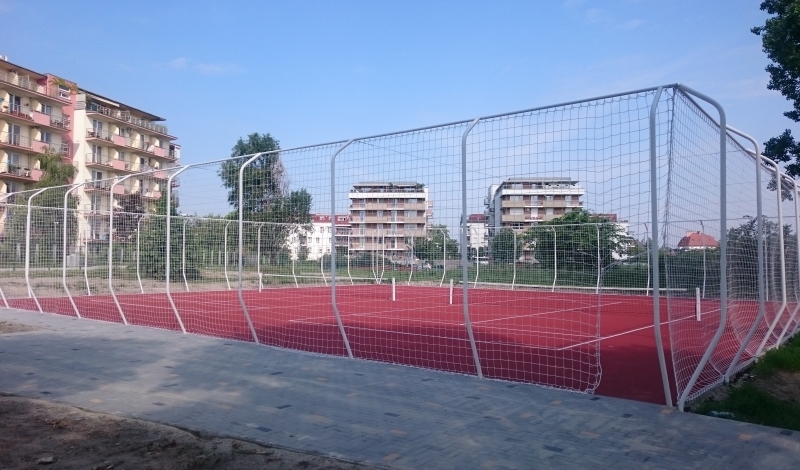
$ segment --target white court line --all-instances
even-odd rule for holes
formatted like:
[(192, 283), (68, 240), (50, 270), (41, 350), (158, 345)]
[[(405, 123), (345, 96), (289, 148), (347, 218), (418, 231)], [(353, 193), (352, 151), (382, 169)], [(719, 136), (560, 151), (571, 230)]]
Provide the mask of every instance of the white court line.
[[(484, 323), (488, 322), (501, 321), (509, 320), (515, 318), (525, 318), (551, 314), (568, 312), (571, 311), (584, 309), (588, 307), (582, 306), (584, 307), (577, 307), (569, 309), (558, 310), (554, 310), (538, 313), (534, 313), (522, 315), (518, 315), (494, 319), (475, 321), (470, 322), (473, 324)], [(624, 303), (622, 302), (614, 302), (616, 303), (603, 304), (600, 306), (601, 308), (607, 306)], [(592, 306), (588, 306), (589, 308), (594, 307)], [(461, 323), (462, 326), (466, 323)], [(600, 314), (602, 317), (602, 312)]]
[[(557, 351), (560, 351), (596, 342), (598, 342), (620, 336), (647, 329), (653, 328), (653, 325), (648, 325), (643, 327), (642, 327), (612, 335), (592, 340), (587, 341), (564, 347), (557, 349)], [(692, 320), (696, 319), (695, 315), (685, 317), (661, 323), (660, 326), (663, 326), (672, 323), (692, 319)], [(719, 309), (715, 310), (719, 312)], [(714, 311), (710, 311), (709, 313)]]

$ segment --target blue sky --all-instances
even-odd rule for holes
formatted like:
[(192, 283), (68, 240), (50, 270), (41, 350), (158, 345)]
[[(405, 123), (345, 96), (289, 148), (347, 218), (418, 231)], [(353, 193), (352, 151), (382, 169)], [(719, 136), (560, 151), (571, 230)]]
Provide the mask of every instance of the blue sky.
[(21, 0), (0, 0), (0, 52), (21, 65), (74, 80), (82, 87), (166, 118), (169, 129), (183, 147), (182, 164), (226, 158), (238, 137), (254, 132), (270, 132), (287, 148), (397, 131), (680, 81), (719, 100), (727, 110), (729, 123), (755, 136), (761, 142), (789, 128), (798, 128), (781, 114), (791, 107), (779, 93), (767, 90), (766, 57), (750, 28), (762, 24), (767, 16), (759, 10), (759, 1), (627, 0), (506, 1), (276, 1), (110, 2), (29, 2)]
[(766, 90), (766, 60), (757, 37), (748, 31), (766, 19), (755, 1), (622, 0), (618, 1), (571, 0), (550, 2), (520, 1), (348, 1), (102, 2), (35, 2), (0, 0), (0, 52), (19, 64), (72, 79), (84, 87), (166, 118), (172, 134), (179, 137), (186, 163), (225, 157), (237, 138), (251, 132), (271, 132), (285, 148), (411, 128), (659, 84), (683, 82), (720, 100), (727, 108), (730, 122), (764, 140), (792, 125), (781, 113), (790, 107), (778, 93)]

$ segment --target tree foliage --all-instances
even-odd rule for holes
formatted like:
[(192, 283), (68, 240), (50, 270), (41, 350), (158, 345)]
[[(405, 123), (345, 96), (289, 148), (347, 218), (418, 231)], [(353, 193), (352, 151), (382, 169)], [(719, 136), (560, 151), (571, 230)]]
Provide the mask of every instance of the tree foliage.
[(629, 247), (636, 245), (620, 225), (611, 222), (606, 218), (583, 211), (573, 211), (561, 217), (537, 225), (529, 229), (522, 238), (527, 248), (532, 250), (535, 258), (543, 266), (553, 266), (557, 261), (558, 268), (577, 270), (595, 269), (599, 264), (602, 269), (610, 266), (618, 258), (626, 258)]
[[(9, 262), (22, 261), (16, 257), (17, 245), (23, 246), (26, 238), (27, 204), (31, 202), (31, 213), (30, 238), (33, 264), (54, 265), (61, 263), (63, 253), (64, 221), (64, 206), (67, 187), (75, 173), (75, 169), (72, 165), (63, 163), (59, 154), (46, 149), (43, 153), (36, 155), (42, 174), (40, 180), (30, 186), (31, 190), (46, 189), (34, 197), (35, 192), (31, 191), (9, 198), (5, 223), (5, 241), (0, 252), (0, 257)], [(78, 235), (78, 220), (76, 212), (78, 200), (73, 194), (67, 197), (67, 249), (74, 244)]]
[[(491, 254), (493, 261), (508, 263), (513, 262), (522, 255), (523, 241), (525, 238), (518, 235), (515, 237), (514, 231), (508, 228), (503, 228), (496, 233), (491, 242)], [(516, 239), (516, 251), (514, 245), (515, 239)]]
[(448, 228), (444, 225), (432, 225), (428, 230), (428, 236), (424, 238), (415, 238), (413, 242), (413, 248), (415, 257), (432, 263), (438, 261), (442, 261), (444, 256), (447, 259), (457, 259), (459, 251), (457, 242), (450, 236)]
[[(760, 4), (760, 9), (772, 15), (763, 26), (751, 28), (754, 34), (761, 36), (763, 49), (772, 63), (765, 67), (770, 76), (768, 89), (779, 91), (785, 98), (793, 103), (793, 109), (784, 113), (786, 117), (796, 122), (800, 122), (800, 0), (765, 0)], [(764, 155), (778, 162), (787, 163), (786, 170), (791, 177), (800, 176), (800, 143), (794, 139), (790, 129), (786, 129), (781, 135), (772, 138), (764, 143)], [(776, 187), (773, 182), (772, 189)]]
[(306, 231), (311, 221), (312, 196), (306, 189), (290, 190), (290, 184), (281, 160), (279, 142), (268, 133), (264, 134), (252, 133), (244, 140), (240, 138), (232, 148), (230, 160), (223, 162), (218, 172), (224, 186), (228, 191), (228, 202), (235, 209), (228, 215), (229, 219), (238, 220), (239, 202), (239, 173), (247, 158), (239, 157), (265, 152), (272, 152), (258, 157), (245, 168), (243, 174), (242, 214), (244, 221), (249, 222), (243, 234), (245, 249), (252, 252), (260, 251), (268, 263), (279, 263), (284, 255), (282, 251), (290, 234)]

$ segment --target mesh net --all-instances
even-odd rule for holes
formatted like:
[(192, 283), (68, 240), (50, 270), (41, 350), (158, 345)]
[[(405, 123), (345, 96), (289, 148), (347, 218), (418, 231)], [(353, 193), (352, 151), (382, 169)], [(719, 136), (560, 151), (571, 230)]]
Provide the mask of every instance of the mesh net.
[[(800, 325), (800, 269), (795, 188), (753, 157), (735, 138), (727, 141), (727, 220), (721, 220), (719, 126), (702, 108), (677, 87), (667, 87), (660, 96), (655, 119), (655, 175), (650, 174), (650, 113), (656, 89), (392, 134), (139, 173), (129, 171), (115, 179), (17, 193), (1, 200), (0, 297), (8, 306), (259, 343), (311, 353), (345, 356), (592, 393), (598, 391), (660, 402), (661, 380), (653, 335), (653, 244), (658, 244), (661, 330), (666, 345), (670, 380), (675, 391), (694, 398), (719, 383), (728, 371), (742, 369), (762, 351), (788, 340)], [(759, 316), (756, 174), (762, 178), (765, 309)], [(728, 322), (706, 365), (700, 364), (721, 323), (721, 240), (727, 240)], [(625, 395), (633, 369), (654, 395)], [(656, 184), (658, 235), (653, 239), (651, 183)]]

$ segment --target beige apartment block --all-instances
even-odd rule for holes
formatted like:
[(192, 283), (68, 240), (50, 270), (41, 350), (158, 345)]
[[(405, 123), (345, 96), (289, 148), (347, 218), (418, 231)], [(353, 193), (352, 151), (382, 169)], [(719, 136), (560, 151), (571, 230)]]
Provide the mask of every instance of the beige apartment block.
[(75, 96), (73, 124), (75, 139), (75, 149), (73, 163), (77, 170), (75, 183), (84, 183), (76, 192), (80, 199), (80, 209), (85, 216), (80, 228), (82, 239), (87, 242), (100, 242), (108, 240), (109, 228), (107, 217), (103, 217), (109, 209), (111, 184), (109, 178), (126, 178), (114, 188), (114, 199), (115, 210), (124, 209), (133, 198), (141, 201), (146, 211), (151, 211), (155, 202), (165, 194), (169, 168), (178, 164), (181, 147), (173, 142), (176, 138), (169, 134), (163, 118), (81, 88)]
[(413, 237), (426, 237), (429, 224), (432, 214), (433, 202), (429, 200), (428, 189), (425, 185), (415, 182), (365, 182), (354, 185), (348, 195), (350, 202), (350, 221), (351, 225), (350, 250), (352, 254), (368, 251), (381, 251), (387, 256), (393, 259), (401, 256), (403, 252), (409, 250)]
[(565, 177), (549, 177), (545, 178), (510, 178), (497, 185), (491, 185), (485, 200), (487, 224), (490, 230), (490, 238), (494, 232), (503, 228), (509, 228), (517, 232), (522, 232), (542, 221), (548, 221), (564, 215), (570, 211), (583, 209), (581, 197), (585, 195), (585, 189), (578, 185), (578, 181)]
[(6, 209), (3, 204), (7, 194), (24, 190), (41, 179), (42, 175), (36, 155), (45, 151), (60, 154), (67, 162), (71, 157), (70, 89), (57, 84), (63, 80), (51, 75), (38, 73), (10, 62), (4, 57), (0, 57), (0, 235), (2, 231), (6, 215)]

